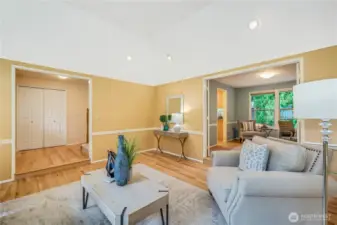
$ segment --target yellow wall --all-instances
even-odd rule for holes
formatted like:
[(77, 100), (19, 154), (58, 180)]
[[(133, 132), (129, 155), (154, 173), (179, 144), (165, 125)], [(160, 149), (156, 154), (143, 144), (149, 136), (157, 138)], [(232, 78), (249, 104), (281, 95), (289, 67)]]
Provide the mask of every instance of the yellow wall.
[[(11, 65), (23, 65), (28, 67), (92, 77), (93, 93), (93, 132), (156, 127), (160, 127), (159, 115), (166, 113), (166, 96), (173, 95), (184, 94), (184, 129), (194, 131), (187, 140), (185, 148), (186, 155), (193, 158), (202, 159), (202, 133), (203, 129), (202, 120), (202, 77), (193, 78), (154, 87), (104, 78), (64, 71), (0, 59), (0, 140), (11, 139)], [(288, 59), (303, 57), (304, 63), (304, 81), (308, 81), (328, 78), (337, 77), (337, 46), (327, 48), (283, 58), (221, 72), (225, 73), (257, 66), (262, 64), (275, 62)], [(115, 148), (116, 135), (93, 135), (93, 160), (98, 160), (106, 158), (106, 148)], [(10, 144), (0, 146), (0, 180), (10, 179), (11, 156)], [(135, 137), (139, 143), (140, 149), (147, 149), (155, 147), (155, 141), (151, 131), (125, 133), (129, 137)], [(319, 128), (316, 121), (306, 121), (305, 128), (305, 141), (314, 142), (320, 142), (320, 137)], [(164, 137), (161, 148), (179, 154), (180, 150), (179, 142)], [(337, 131), (332, 136), (332, 143), (337, 143)], [(337, 123), (333, 120), (335, 126)]]
[[(203, 91), (202, 82), (203, 78), (209, 76), (227, 73), (259, 66), (265, 64), (302, 57), (304, 62), (303, 64), (304, 82), (328, 78), (337, 78), (337, 46), (331, 47), (283, 58), (275, 60), (267, 61), (260, 63), (224, 71), (218, 73), (196, 78), (193, 78), (181, 81), (158, 86), (156, 88), (157, 99), (156, 102), (156, 119), (161, 114), (165, 113), (165, 97), (169, 95), (184, 94), (184, 107), (185, 111), (184, 120), (184, 129), (202, 132), (202, 89)], [(188, 139), (186, 148), (187, 156), (194, 157), (202, 160), (202, 135), (191, 135), (191, 138)], [(309, 142), (320, 142), (320, 129), (318, 125), (318, 121), (312, 120), (305, 121), (304, 135), (305, 135), (304, 141)], [(174, 140), (166, 140), (163, 144), (162, 148), (173, 152), (177, 152), (177, 146), (175, 146)], [(333, 133), (331, 143), (337, 144), (337, 132)], [(333, 120), (333, 127), (337, 127), (337, 122)], [(155, 125), (159, 126), (159, 122)]]

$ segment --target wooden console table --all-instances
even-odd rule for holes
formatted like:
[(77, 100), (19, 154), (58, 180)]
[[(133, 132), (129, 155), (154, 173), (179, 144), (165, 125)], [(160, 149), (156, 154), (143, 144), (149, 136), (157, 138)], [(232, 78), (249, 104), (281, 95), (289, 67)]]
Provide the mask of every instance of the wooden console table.
[(160, 147), (160, 140), (163, 136), (170, 137), (174, 138), (179, 140), (181, 145), (181, 155), (178, 160), (183, 159), (187, 159), (184, 152), (184, 146), (185, 142), (188, 137), (188, 133), (186, 132), (180, 132), (180, 133), (169, 131), (164, 131), (157, 129), (159, 130), (154, 130), (154, 134), (157, 140), (157, 148), (161, 153), (163, 152)]

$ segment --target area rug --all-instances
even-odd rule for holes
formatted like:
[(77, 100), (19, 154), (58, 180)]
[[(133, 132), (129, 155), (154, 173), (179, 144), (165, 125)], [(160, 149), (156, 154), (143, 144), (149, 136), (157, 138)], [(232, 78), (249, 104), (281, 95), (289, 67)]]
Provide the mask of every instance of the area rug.
[[(84, 210), (82, 208), (82, 189), (79, 181), (70, 184), (51, 189), (28, 196), (0, 204), (0, 225), (24, 225), (28, 224), (33, 225), (109, 225), (111, 224), (96, 205), (94, 201), (89, 197), (88, 208)], [(218, 207), (208, 192), (191, 185), (153, 169), (143, 165), (137, 165), (139, 169), (145, 171), (165, 186), (169, 188), (170, 216), (170, 225), (226, 225), (225, 221)], [(136, 225), (160, 225), (161, 221), (159, 213), (150, 216)]]

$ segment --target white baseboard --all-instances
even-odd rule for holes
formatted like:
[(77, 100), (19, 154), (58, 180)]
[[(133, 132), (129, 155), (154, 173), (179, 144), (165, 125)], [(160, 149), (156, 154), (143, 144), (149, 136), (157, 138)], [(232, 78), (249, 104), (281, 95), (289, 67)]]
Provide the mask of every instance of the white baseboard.
[(139, 154), (152, 151), (156, 151), (158, 149), (154, 148), (150, 148), (152, 149), (149, 149), (137, 151), (137, 154)]
[[(310, 142), (304, 141), (303, 144), (314, 145), (321, 146), (324, 144), (317, 142)], [(333, 148), (337, 148), (337, 144), (329, 144), (329, 147)]]
[(10, 178), (12, 179), (8, 179), (6, 180), (0, 181), (0, 184), (11, 182), (15, 181), (14, 180), (14, 178)]
[[(180, 157), (180, 154), (173, 153), (169, 151), (165, 150), (161, 150), (164, 152), (162, 153), (170, 154), (171, 155)], [(196, 159), (191, 157), (186, 157), (187, 159), (193, 161), (201, 163), (203, 163), (203, 160)]]
[(97, 163), (107, 161), (107, 159), (103, 159), (99, 160), (93, 161), (90, 163)]

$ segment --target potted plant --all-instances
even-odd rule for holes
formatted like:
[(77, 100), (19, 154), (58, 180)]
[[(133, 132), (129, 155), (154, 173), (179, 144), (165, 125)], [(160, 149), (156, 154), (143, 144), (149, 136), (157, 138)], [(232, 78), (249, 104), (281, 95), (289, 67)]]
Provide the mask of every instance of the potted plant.
[(128, 159), (129, 171), (128, 181), (130, 181), (132, 177), (132, 165), (136, 157), (137, 146), (136, 141), (134, 138), (132, 139), (124, 139), (124, 143), (127, 159)]
[(172, 118), (172, 116), (170, 115), (161, 115), (159, 119), (160, 119), (160, 121), (163, 125), (163, 131), (167, 131), (169, 130), (169, 126), (168, 123)]

